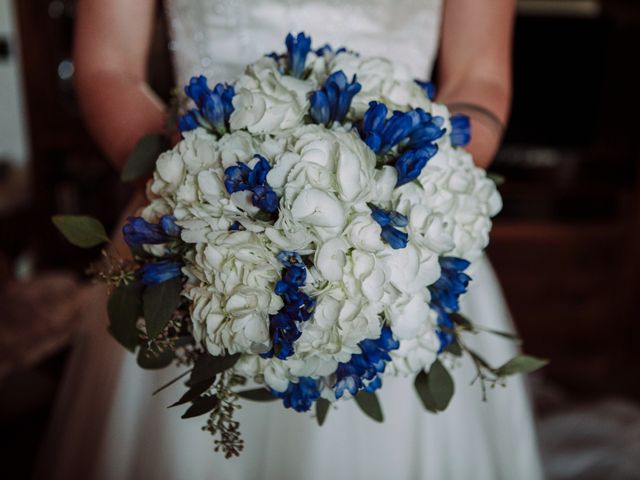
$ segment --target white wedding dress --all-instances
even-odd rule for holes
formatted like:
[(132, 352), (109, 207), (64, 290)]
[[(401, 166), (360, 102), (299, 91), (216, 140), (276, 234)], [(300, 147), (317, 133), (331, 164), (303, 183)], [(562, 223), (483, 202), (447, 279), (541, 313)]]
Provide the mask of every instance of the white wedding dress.
[[(379, 393), (386, 421), (379, 425), (360, 412), (354, 401), (341, 402), (330, 412), (323, 428), (309, 415), (283, 409), (281, 402), (259, 403), (244, 402), (238, 416), (246, 447), (238, 459), (227, 460), (213, 450), (212, 438), (200, 429), (207, 417), (180, 420), (181, 408), (166, 410), (185, 390), (180, 382), (154, 397), (152, 392), (182, 371), (171, 368), (156, 373), (138, 368), (134, 356), (117, 347), (100, 325), (79, 339), (52, 425), (49, 443), (38, 471), (46, 478), (95, 478), (109, 480), (240, 479), (317, 480), (336, 479), (531, 480), (542, 478), (531, 412), (522, 378), (509, 378), (507, 387), (490, 390), (487, 402), (482, 403), (479, 385), (469, 386), (475, 373), (466, 359), (453, 371), (457, 393), (446, 412), (436, 415), (425, 411), (414, 391), (412, 379), (386, 378)], [(286, 32), (302, 30), (311, 35), (315, 46), (346, 46), (367, 55), (380, 55), (409, 64), (417, 78), (428, 78), (437, 49), (441, 14), (441, 0), (167, 0), (166, 5), (179, 84), (185, 84), (192, 75), (206, 73), (211, 83), (233, 80), (247, 63), (270, 51), (283, 51)], [(483, 326), (506, 331), (512, 328), (499, 286), (488, 262), (482, 258), (473, 269), (474, 280), (463, 302), (463, 312)], [(485, 334), (473, 338), (476, 349), (496, 365), (514, 355), (515, 347), (504, 339)], [(88, 313), (104, 319), (104, 291), (98, 289)]]

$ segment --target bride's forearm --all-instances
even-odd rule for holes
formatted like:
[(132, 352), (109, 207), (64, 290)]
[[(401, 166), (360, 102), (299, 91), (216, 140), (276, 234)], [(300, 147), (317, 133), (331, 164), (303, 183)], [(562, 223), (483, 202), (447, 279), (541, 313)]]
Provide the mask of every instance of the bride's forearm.
[(499, 147), (509, 113), (511, 94), (508, 85), (493, 83), (489, 81), (469, 80), (447, 89), (445, 84), (443, 91), (438, 95), (437, 101), (448, 105), (452, 114), (459, 113), (467, 115), (471, 122), (471, 140), (466, 149), (471, 152), (477, 165), (486, 169), (491, 163)]
[(122, 168), (128, 155), (141, 137), (149, 133), (162, 133), (165, 119), (165, 106), (145, 82), (128, 79), (123, 74), (106, 71), (88, 72), (78, 77), (77, 86), (85, 122), (98, 145), (118, 170)]

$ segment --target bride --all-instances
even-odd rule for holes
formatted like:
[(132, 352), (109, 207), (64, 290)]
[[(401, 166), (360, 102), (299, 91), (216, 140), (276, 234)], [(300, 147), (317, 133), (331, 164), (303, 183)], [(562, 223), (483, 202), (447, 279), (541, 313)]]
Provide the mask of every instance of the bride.
[[(537, 479), (542, 477), (531, 414), (522, 378), (510, 378), (506, 388), (493, 390), (484, 404), (477, 385), (468, 386), (474, 375), (471, 365), (462, 364), (453, 371), (457, 393), (446, 412), (434, 416), (423, 409), (409, 379), (387, 378), (380, 395), (386, 419), (379, 425), (359, 412), (354, 402), (344, 402), (331, 412), (324, 426), (319, 428), (312, 418), (282, 408), (281, 404), (244, 404), (239, 416), (247, 447), (238, 459), (226, 460), (214, 452), (211, 439), (200, 430), (201, 418), (185, 420), (165, 408), (181, 394), (179, 385), (154, 397), (151, 393), (176, 375), (175, 369), (152, 372), (139, 369), (134, 359), (109, 338), (105, 330), (106, 295), (102, 287), (86, 292), (86, 325), (74, 351), (39, 467), (39, 475), (46, 478), (153, 479), (415, 479)], [(479, 166), (488, 167), (499, 143), (510, 105), (510, 63), (514, 0), (315, 0), (166, 0), (178, 85), (184, 85), (192, 75), (205, 74), (212, 83), (230, 81), (241, 73), (242, 67), (267, 52), (283, 50), (282, 40), (288, 31), (306, 31), (318, 46), (329, 43), (371, 55), (380, 55), (409, 65), (416, 78), (428, 78), (437, 55), (439, 60), (438, 101), (470, 116), (474, 134), (469, 148)], [(151, 0), (79, 0), (76, 53), (78, 91), (89, 129), (118, 169), (138, 139), (145, 134), (163, 131), (164, 107), (144, 81), (155, 2)], [(472, 274), (475, 280), (463, 301), (463, 311), (481, 324), (501, 331), (512, 328), (497, 281), (488, 262), (482, 259)], [(514, 355), (514, 347), (504, 340), (487, 335), (474, 338), (476, 349), (486, 353), (492, 363), (499, 364)], [(130, 209), (140, 205), (140, 194)]]

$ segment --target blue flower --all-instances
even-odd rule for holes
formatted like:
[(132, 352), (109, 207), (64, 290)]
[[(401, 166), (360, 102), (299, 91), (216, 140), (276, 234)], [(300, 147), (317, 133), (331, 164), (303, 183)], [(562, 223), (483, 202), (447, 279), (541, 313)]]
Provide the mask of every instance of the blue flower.
[(372, 211), (371, 216), (381, 227), (381, 238), (394, 249), (406, 248), (408, 241), (408, 234), (399, 230), (394, 227), (405, 227), (408, 223), (407, 217), (395, 211), (388, 212), (372, 204), (367, 204)]
[(290, 32), (287, 36), (285, 41), (288, 53), (288, 58), (289, 74), (294, 77), (301, 78), (304, 72), (306, 62), (306, 58), (311, 49), (311, 38), (300, 32), (295, 38)]
[(276, 314), (269, 317), (269, 330), (272, 343), (272, 350), (261, 355), (265, 358), (277, 357), (284, 360), (294, 353), (293, 343), (300, 337), (301, 333), (298, 327), (298, 322), (304, 322), (311, 318), (316, 305), (316, 300), (299, 289), (306, 283), (307, 272), (301, 257), (297, 252), (283, 251), (277, 255), (278, 260), (285, 265), (282, 274), (282, 279), (277, 282), (274, 288), (275, 293), (282, 298), (284, 305)]
[(437, 153), (438, 147), (434, 143), (423, 148), (416, 150), (410, 150), (402, 154), (395, 164), (395, 166), (397, 173), (397, 182), (396, 186), (401, 186), (417, 178), (428, 161), (431, 158)]
[(160, 220), (160, 225), (165, 234), (172, 237), (176, 237), (180, 235), (181, 229), (175, 222), (175, 217), (171, 215), (163, 215)]
[(251, 173), (251, 169), (245, 164), (240, 161), (237, 165), (229, 167), (225, 170), (225, 178), (224, 183), (228, 193), (236, 193), (234, 192), (249, 190), (252, 186), (249, 182), (249, 176)]
[[(333, 53), (333, 49), (331, 45), (329, 44), (325, 44), (325, 45), (317, 49), (316, 48), (315, 54), (318, 56), (323, 56), (328, 53)], [(340, 47), (335, 51), (335, 55), (342, 53), (347, 51), (348, 50), (344, 47)]]
[(425, 93), (425, 94), (429, 100), (433, 100), (435, 98), (436, 94), (436, 88), (434, 83), (432, 82), (421, 81), (416, 79), (415, 82), (422, 88)]
[(290, 382), (286, 391), (280, 392), (276, 390), (272, 390), (272, 394), (277, 397), (283, 399), (283, 403), (286, 408), (292, 408), (298, 412), (305, 412), (309, 410), (313, 404), (320, 396), (320, 381), (309, 377), (300, 377), (297, 383)]
[(276, 258), (286, 267), (289, 267), (299, 265), (303, 265), (303, 261), (301, 256), (297, 252), (289, 251), (282, 251), (278, 253)]
[(164, 215), (161, 219), (159, 224), (153, 224), (148, 222), (141, 217), (128, 217), (128, 223), (123, 226), (123, 233), (126, 243), (131, 246), (149, 244), (162, 244), (173, 240), (180, 235), (180, 227), (174, 224), (175, 219), (170, 215)]
[(339, 71), (333, 73), (329, 76), (321, 90), (315, 91), (312, 95), (310, 101), (311, 105), (310, 110), (310, 114), (314, 122), (324, 125), (328, 127), (334, 122), (342, 122), (349, 110), (353, 97), (361, 90), (361, 86), (356, 80), (355, 74), (350, 84), (343, 71)]
[(459, 306), (458, 298), (465, 293), (471, 278), (463, 272), (469, 267), (470, 263), (466, 260), (454, 257), (441, 257), (439, 261), (441, 269), (441, 276), (434, 284), (429, 287), (433, 301), (437, 302), (445, 308), (454, 311), (459, 311)]
[(189, 111), (184, 115), (179, 118), (178, 126), (181, 131), (189, 131), (201, 126), (216, 132), (221, 135), (225, 133), (228, 129), (228, 124), (230, 116), (234, 109), (232, 102), (235, 92), (234, 87), (230, 85), (226, 85), (219, 83), (215, 86), (213, 90), (209, 89), (206, 77), (201, 76), (197, 77), (193, 77), (185, 88), (186, 95), (193, 100), (197, 108)]
[(249, 190), (253, 192), (252, 199), (252, 204), (265, 212), (272, 214), (278, 212), (279, 202), (277, 195), (267, 183), (267, 175), (270, 170), (270, 166), (267, 159), (257, 154), (253, 157), (258, 159), (258, 162), (254, 165), (253, 169), (244, 163), (240, 162), (234, 166), (228, 167), (225, 171), (225, 186), (228, 192), (232, 193)]
[(452, 332), (454, 324), (449, 315), (450, 313), (459, 311), (459, 297), (466, 292), (469, 283), (472, 278), (463, 272), (469, 267), (470, 263), (466, 260), (455, 257), (440, 257), (439, 262), (441, 269), (441, 276), (434, 284), (428, 287), (431, 295), (430, 307), (437, 313), (437, 323), (440, 328), (437, 332), (441, 344), (439, 353), (454, 341), (455, 337)]
[(334, 386), (336, 398), (341, 398), (346, 390), (352, 395), (356, 395), (361, 390), (372, 392), (381, 386), (381, 381), (379, 374), (384, 372), (387, 362), (391, 360), (389, 351), (399, 348), (399, 342), (393, 338), (390, 328), (386, 326), (382, 328), (380, 337), (376, 340), (366, 339), (358, 344), (361, 353), (352, 355), (349, 361), (338, 365), (336, 372), (336, 382)]
[(181, 276), (182, 264), (179, 262), (164, 260), (157, 262), (144, 264), (138, 271), (141, 277), (143, 283), (149, 285), (162, 283), (173, 278)]
[(469, 117), (463, 114), (458, 114), (451, 116), (450, 121), (452, 126), (451, 139), (452, 146), (457, 147), (461, 147), (467, 145), (471, 139), (471, 126)]
[(228, 231), (242, 231), (247, 229), (240, 223), (241, 222), (236, 221), (229, 226)]
[(253, 205), (259, 208), (263, 211), (272, 214), (278, 211), (279, 201), (276, 193), (267, 185), (257, 185), (251, 190), (253, 191), (252, 200)]
[(428, 152), (432, 152), (435, 146), (431, 144), (446, 132), (442, 127), (444, 121), (443, 117), (434, 117), (420, 108), (407, 112), (394, 112), (391, 117), (387, 119), (388, 109), (383, 103), (375, 102), (370, 102), (369, 107), (359, 128), (360, 136), (371, 149), (378, 155), (384, 155), (395, 146), (400, 145), (401, 150), (417, 150), (426, 148)]

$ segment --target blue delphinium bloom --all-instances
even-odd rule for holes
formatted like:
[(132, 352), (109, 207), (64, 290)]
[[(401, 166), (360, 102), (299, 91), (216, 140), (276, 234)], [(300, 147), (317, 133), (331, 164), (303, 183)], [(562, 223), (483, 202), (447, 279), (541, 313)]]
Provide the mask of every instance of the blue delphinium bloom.
[(234, 166), (228, 167), (225, 171), (225, 178), (224, 183), (227, 190), (230, 193), (249, 190), (253, 192), (252, 199), (252, 204), (265, 212), (272, 214), (278, 212), (279, 200), (277, 195), (267, 183), (267, 175), (270, 170), (270, 166), (267, 160), (261, 156), (257, 154), (253, 157), (258, 159), (258, 162), (254, 165), (253, 169), (244, 163), (240, 162)]
[(456, 114), (450, 117), (450, 121), (452, 126), (451, 139), (452, 146), (457, 147), (461, 147), (467, 145), (471, 139), (471, 126), (469, 117), (463, 114)]
[(342, 122), (349, 110), (353, 97), (361, 90), (361, 86), (356, 80), (355, 74), (350, 84), (343, 71), (339, 71), (331, 74), (326, 81), (322, 89), (316, 91), (311, 95), (310, 104), (310, 114), (314, 122), (324, 125), (328, 127), (334, 122)]
[(406, 216), (394, 211), (389, 212), (378, 207), (372, 204), (367, 204), (372, 211), (371, 215), (374, 220), (380, 225), (382, 230), (381, 235), (382, 239), (394, 249), (406, 248), (408, 241), (408, 234), (399, 230), (395, 227), (401, 228), (407, 226), (408, 220)]
[(444, 120), (440, 117), (434, 117), (420, 108), (407, 112), (394, 112), (391, 117), (387, 120), (388, 110), (384, 104), (372, 101), (359, 127), (359, 133), (364, 142), (378, 155), (384, 155), (395, 146), (399, 146), (401, 151), (414, 150), (423, 150), (421, 157), (428, 156), (427, 160), (437, 153), (437, 147), (433, 142), (444, 135), (445, 131), (442, 127)]
[(160, 219), (160, 223), (156, 224), (149, 223), (141, 217), (128, 217), (128, 223), (124, 225), (123, 230), (124, 238), (128, 245), (133, 246), (148, 244), (161, 244), (170, 242), (180, 235), (180, 228), (175, 223), (175, 218), (170, 215), (165, 215)]
[(429, 286), (431, 297), (430, 306), (437, 314), (437, 322), (440, 329), (436, 332), (440, 340), (440, 352), (454, 341), (454, 337), (451, 331), (455, 325), (448, 314), (458, 312), (460, 308), (459, 303), (459, 297), (465, 293), (471, 278), (463, 272), (469, 267), (470, 263), (466, 260), (454, 257), (440, 257), (439, 262), (441, 269), (441, 276), (433, 285)]
[(295, 38), (290, 32), (287, 36), (285, 41), (288, 53), (288, 73), (292, 76), (299, 78), (301, 78), (304, 72), (306, 62), (306, 58), (311, 49), (311, 38), (300, 32)]
[(280, 392), (272, 389), (272, 394), (277, 397), (283, 399), (283, 403), (286, 408), (292, 408), (298, 412), (305, 412), (309, 410), (313, 404), (320, 396), (320, 381), (309, 377), (299, 377), (298, 383), (290, 382), (285, 392)]
[(433, 100), (435, 98), (436, 94), (436, 88), (434, 83), (433, 82), (421, 81), (416, 79), (415, 81), (422, 89), (429, 100)]
[[(334, 51), (331, 45), (329, 44), (325, 44), (325, 45), (315, 50), (315, 54), (318, 56), (324, 56), (324, 55), (329, 53), (333, 53)], [(335, 55), (348, 51), (345, 47), (341, 47), (336, 50), (335, 51)]]
[(144, 264), (139, 270), (140, 275), (143, 283), (149, 285), (162, 283), (173, 278), (178, 277), (182, 275), (181, 271), (182, 265), (180, 262), (165, 260), (157, 262)]
[(407, 151), (401, 155), (395, 163), (395, 167), (397, 172), (397, 182), (396, 186), (401, 186), (417, 178), (428, 161), (431, 158), (437, 153), (437, 146), (433, 144), (420, 149)]
[(178, 126), (181, 131), (187, 131), (192, 130), (200, 126), (216, 132), (221, 135), (225, 133), (228, 129), (229, 118), (234, 109), (232, 102), (235, 93), (234, 86), (218, 83), (212, 91), (208, 86), (206, 77), (200, 76), (198, 77), (193, 77), (185, 88), (185, 92), (188, 97), (192, 99), (196, 106), (196, 108), (190, 110), (184, 115), (179, 118)]
[(290, 267), (295, 265), (299, 266), (304, 265), (302, 258), (299, 253), (291, 251), (282, 251), (277, 254), (276, 258), (286, 267)]
[(353, 354), (348, 362), (340, 363), (336, 371), (336, 383), (334, 387), (337, 400), (342, 397), (345, 391), (349, 391), (354, 396), (361, 390), (372, 392), (381, 387), (381, 381), (379, 374), (384, 372), (387, 362), (391, 360), (389, 351), (399, 348), (399, 342), (393, 338), (390, 328), (385, 326), (382, 330), (379, 338), (375, 340), (367, 339), (358, 344), (361, 350), (361, 354)]
[(293, 344), (300, 337), (301, 333), (297, 323), (307, 321), (312, 317), (317, 301), (299, 289), (306, 283), (307, 271), (300, 255), (296, 252), (282, 251), (276, 257), (285, 267), (282, 272), (282, 278), (276, 284), (274, 290), (276, 294), (282, 298), (284, 306), (275, 314), (269, 317), (269, 331), (272, 342), (272, 349), (268, 352), (261, 354), (262, 358), (270, 358), (274, 356), (283, 360), (294, 354)]

